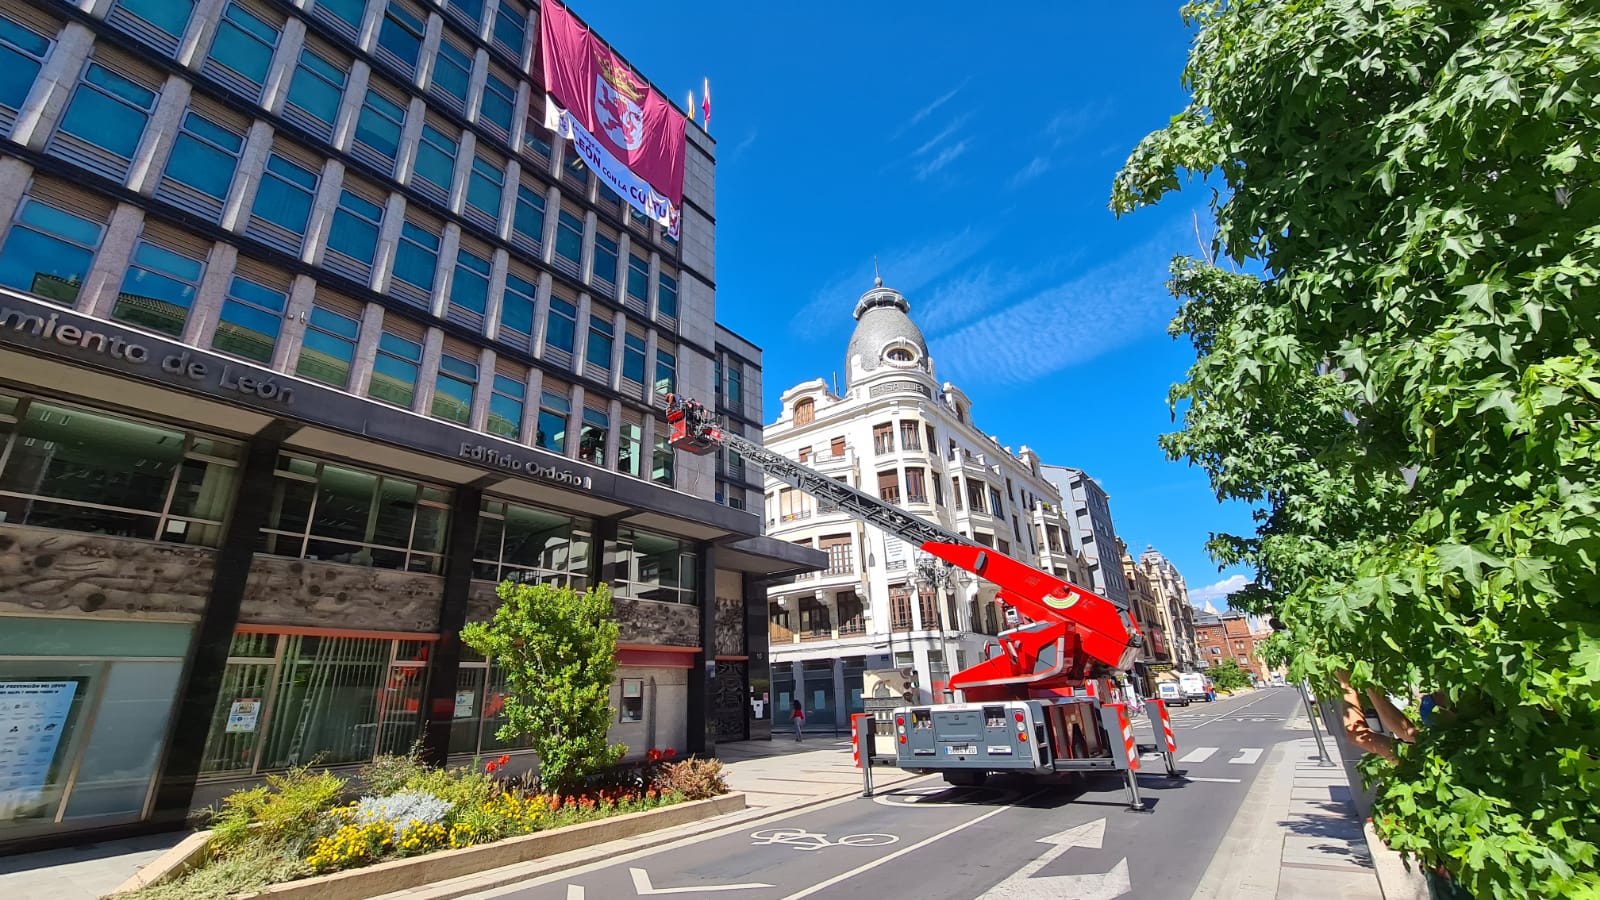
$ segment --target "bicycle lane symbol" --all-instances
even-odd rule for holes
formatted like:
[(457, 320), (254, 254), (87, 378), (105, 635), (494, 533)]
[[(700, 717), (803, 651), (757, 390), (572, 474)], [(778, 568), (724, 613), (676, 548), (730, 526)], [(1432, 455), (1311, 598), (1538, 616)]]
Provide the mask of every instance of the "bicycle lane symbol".
[(807, 831), (803, 829), (780, 829), (760, 829), (749, 834), (753, 846), (785, 845), (799, 851), (815, 851), (833, 847), (879, 847), (899, 842), (899, 836), (879, 833), (865, 833), (845, 835), (837, 840), (829, 840), (826, 834)]

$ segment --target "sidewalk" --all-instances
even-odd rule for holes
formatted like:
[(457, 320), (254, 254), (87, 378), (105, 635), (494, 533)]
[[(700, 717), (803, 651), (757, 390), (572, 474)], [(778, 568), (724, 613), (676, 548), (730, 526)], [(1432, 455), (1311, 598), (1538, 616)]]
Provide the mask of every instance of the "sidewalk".
[[(627, 850), (669, 842), (700, 832), (723, 828), (733, 821), (754, 820), (860, 793), (863, 776), (853, 765), (849, 739), (822, 734), (801, 742), (785, 739), (719, 744), (716, 755), (725, 763), (726, 780), (731, 790), (746, 793), (748, 810), (742, 813), (671, 829), (629, 841)], [(0, 857), (0, 896), (42, 900), (95, 900), (107, 894), (186, 836), (186, 832), (173, 832), (23, 855)], [(559, 868), (565, 860), (558, 856), (505, 870), (495, 870), (445, 883), (437, 890), (408, 892), (407, 897), (458, 897), (508, 882), (504, 879), (531, 877), (531, 868)], [(893, 768), (875, 768), (876, 787), (881, 788), (917, 777)], [(586, 862), (605, 848), (590, 848), (579, 853)]]
[[(1278, 744), (1244, 800), (1194, 894), (1192, 900), (1278, 900), (1414, 900), (1414, 882), (1397, 855), (1382, 844), (1360, 820), (1351, 799), (1351, 788), (1335, 742), (1326, 741), (1332, 765), (1321, 766), (1315, 738), (1307, 737)], [(1286, 731), (1310, 727), (1303, 713), (1285, 724)]]

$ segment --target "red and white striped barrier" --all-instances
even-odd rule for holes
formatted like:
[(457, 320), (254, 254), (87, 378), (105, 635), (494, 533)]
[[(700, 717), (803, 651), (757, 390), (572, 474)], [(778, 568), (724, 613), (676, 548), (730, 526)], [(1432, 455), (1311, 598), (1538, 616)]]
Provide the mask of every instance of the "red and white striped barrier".
[(1122, 737), (1131, 771), (1137, 771), (1140, 767), (1139, 753), (1135, 734), (1124, 704), (1119, 703), (1115, 705)]

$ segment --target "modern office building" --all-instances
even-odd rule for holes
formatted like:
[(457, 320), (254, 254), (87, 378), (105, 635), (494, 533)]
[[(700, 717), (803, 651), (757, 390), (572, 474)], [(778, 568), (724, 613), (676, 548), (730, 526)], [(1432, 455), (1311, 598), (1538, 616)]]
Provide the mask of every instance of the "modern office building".
[[(714, 460), (672, 455), (660, 411), (667, 390), (710, 395), (718, 358), (739, 358), (741, 380), (754, 376), (760, 352), (715, 327), (713, 142), (689, 128), (680, 241), (634, 213), (540, 123), (536, 8), (510, 0), (0, 0), (0, 849), (179, 821), (194, 804), (298, 762), (351, 766), (422, 740), (435, 759), (523, 748), (499, 738), (502, 673), (458, 644), (462, 623), (491, 616), (500, 580), (612, 586), (622, 632), (613, 738), (634, 748), (698, 749), (751, 732), (753, 686), (765, 684), (766, 578), (820, 567), (821, 553), (762, 537), (760, 515), (724, 502)], [(744, 420), (760, 421), (759, 389), (744, 394)]]
[(1125, 609), (1130, 605), (1129, 590), (1120, 560), (1126, 548), (1117, 536), (1109, 506), (1109, 496), (1099, 482), (1080, 469), (1048, 465), (1043, 467), (1046, 476), (1056, 487), (1072, 512), (1076, 525), (1078, 543), (1089, 562), (1089, 587)]
[[(768, 448), (999, 551), (1081, 584), (1088, 564), (1069, 544), (1073, 523), (1053, 485), (1042, 475), (1037, 455), (1026, 447), (1014, 452), (977, 426), (970, 400), (956, 385), (939, 381), (923, 335), (910, 317), (907, 298), (879, 282), (855, 305), (856, 326), (847, 346), (843, 394), (835, 394), (821, 378), (785, 390), (779, 418), (764, 430)], [(865, 670), (915, 668), (922, 699), (940, 699), (950, 673), (978, 661), (986, 643), (1009, 623), (992, 586), (959, 570), (933, 566), (917, 549), (776, 480), (766, 484), (767, 534), (827, 553), (827, 568), (770, 588), (772, 695), (781, 716), (798, 697), (807, 709), (808, 727), (848, 728), (848, 713), (861, 711)]]

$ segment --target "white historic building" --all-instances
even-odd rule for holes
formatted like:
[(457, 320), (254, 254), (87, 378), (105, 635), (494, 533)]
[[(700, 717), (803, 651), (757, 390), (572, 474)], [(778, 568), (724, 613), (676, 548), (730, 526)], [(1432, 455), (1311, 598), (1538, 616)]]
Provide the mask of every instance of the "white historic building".
[[(847, 347), (843, 396), (835, 395), (822, 378), (797, 385), (782, 394), (780, 418), (764, 429), (764, 444), (773, 450), (979, 542), (1073, 582), (1088, 586), (1090, 575), (1070, 507), (1064, 511), (1060, 491), (1043, 475), (1037, 455), (1025, 446), (1016, 452), (976, 426), (969, 398), (953, 384), (940, 382), (921, 331), (910, 319), (907, 298), (878, 281), (854, 308), (857, 324)], [(828, 568), (769, 590), (773, 704), (784, 720), (793, 698), (802, 699), (810, 728), (847, 727), (849, 713), (862, 710), (863, 670), (915, 667), (923, 700), (938, 699), (949, 674), (977, 661), (991, 637), (1006, 626), (1004, 607), (994, 601), (994, 587), (959, 570), (943, 566), (905, 543), (770, 478), (766, 482), (767, 535), (825, 551)]]

